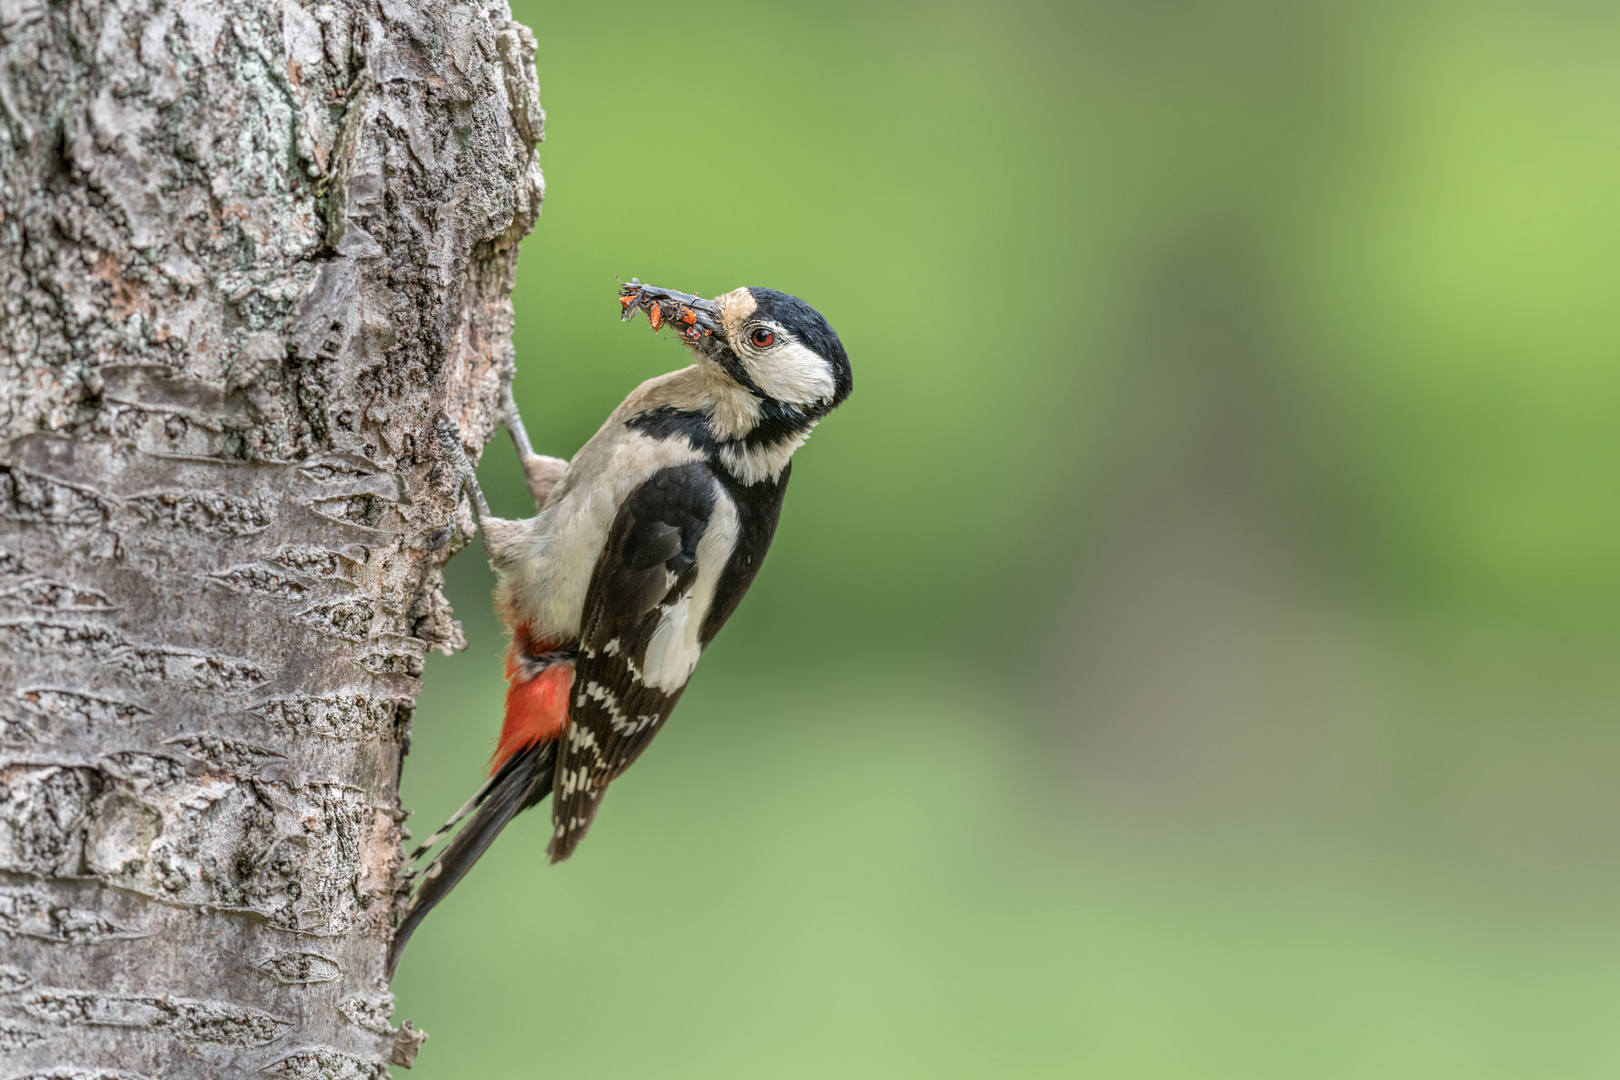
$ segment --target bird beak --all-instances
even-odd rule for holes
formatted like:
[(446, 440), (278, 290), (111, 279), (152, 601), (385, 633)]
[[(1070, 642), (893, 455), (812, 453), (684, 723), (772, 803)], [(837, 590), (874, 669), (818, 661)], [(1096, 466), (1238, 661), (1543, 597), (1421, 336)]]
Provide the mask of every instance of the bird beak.
[(630, 283), (620, 285), (621, 321), (629, 321), (640, 311), (645, 311), (655, 332), (664, 324), (675, 326), (680, 336), (690, 344), (697, 345), (715, 337), (724, 342), (725, 336), (718, 303), (694, 295), (644, 284), (633, 278)]

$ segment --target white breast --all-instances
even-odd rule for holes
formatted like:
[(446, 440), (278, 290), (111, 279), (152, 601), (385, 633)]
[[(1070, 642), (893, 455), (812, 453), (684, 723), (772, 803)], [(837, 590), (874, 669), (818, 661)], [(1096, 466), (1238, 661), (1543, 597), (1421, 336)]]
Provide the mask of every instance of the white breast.
[(535, 518), (502, 524), (507, 532), (485, 526), (492, 562), (501, 579), (497, 591), (499, 606), (516, 622), (526, 622), (537, 639), (568, 640), (578, 636), (590, 578), (620, 505), (634, 489), (659, 470), (699, 460), (702, 456), (683, 440), (657, 440), (611, 422), (581, 448), (543, 510)]

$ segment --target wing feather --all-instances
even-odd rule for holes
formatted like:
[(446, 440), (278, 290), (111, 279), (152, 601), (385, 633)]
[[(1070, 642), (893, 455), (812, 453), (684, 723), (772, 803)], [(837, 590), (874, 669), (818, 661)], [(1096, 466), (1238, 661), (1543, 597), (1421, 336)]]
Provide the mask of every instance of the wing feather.
[[(588, 585), (567, 735), (561, 742), (554, 782), (552, 862), (567, 858), (589, 828), (606, 787), (643, 751), (680, 698), (690, 667), (673, 679), (654, 638), (690, 637), (693, 650), (702, 648), (696, 634), (704, 613), (692, 609), (701, 576), (710, 597), (736, 538), (733, 523), (729, 538), (718, 532), (705, 543), (719, 501), (727, 499), (711, 469), (701, 461), (660, 470), (631, 493), (617, 513)], [(657, 672), (648, 674), (650, 648)]]

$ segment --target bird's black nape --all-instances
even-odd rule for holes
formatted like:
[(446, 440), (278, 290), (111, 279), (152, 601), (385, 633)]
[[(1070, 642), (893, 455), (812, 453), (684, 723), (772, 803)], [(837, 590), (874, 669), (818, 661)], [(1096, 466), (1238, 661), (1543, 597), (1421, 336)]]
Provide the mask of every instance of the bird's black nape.
[(506, 760), (483, 791), (469, 821), (421, 875), (389, 948), (386, 973), (391, 980), (403, 950), (420, 922), (460, 881), (514, 816), (544, 799), (552, 790), (556, 743), (549, 741), (527, 747)]

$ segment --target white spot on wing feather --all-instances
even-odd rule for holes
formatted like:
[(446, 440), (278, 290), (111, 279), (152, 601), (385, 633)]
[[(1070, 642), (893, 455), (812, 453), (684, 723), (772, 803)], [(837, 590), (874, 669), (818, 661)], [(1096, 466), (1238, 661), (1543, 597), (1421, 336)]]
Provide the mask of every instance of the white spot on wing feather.
[(570, 752), (577, 752), (582, 749), (589, 749), (600, 763), (601, 757), (601, 749), (595, 734), (588, 728), (583, 725), (575, 723), (570, 725), (568, 730), (569, 748)]
[(632, 720), (623, 712), (618, 698), (611, 690), (594, 681), (590, 681), (579, 699), (580, 706), (584, 706), (587, 698), (599, 702), (607, 711), (612, 729), (619, 734), (626, 736), (636, 734), (657, 722), (658, 715), (640, 715)]
[(590, 771), (583, 766), (576, 770), (563, 770), (562, 775), (562, 784), (561, 793), (564, 798), (570, 797), (576, 793), (588, 791), (590, 787)]

